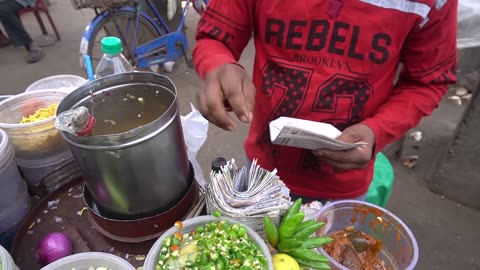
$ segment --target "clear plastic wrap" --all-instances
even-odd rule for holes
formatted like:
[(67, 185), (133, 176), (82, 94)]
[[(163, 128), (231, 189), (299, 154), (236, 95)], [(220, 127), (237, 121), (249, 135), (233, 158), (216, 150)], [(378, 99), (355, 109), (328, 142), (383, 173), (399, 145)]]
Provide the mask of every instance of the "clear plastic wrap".
[(199, 164), (197, 159), (197, 155), (203, 145), (207, 139), (208, 135), (208, 127), (209, 123), (193, 105), (194, 104), (190, 104), (192, 111), (185, 116), (181, 116), (181, 121), (184, 135), (185, 143), (187, 147), (187, 154), (192, 165), (194, 169), (196, 181), (202, 186), (200, 187), (205, 187), (206, 183), (201, 166)]
[(82, 106), (63, 112), (56, 117), (55, 127), (60, 130), (70, 133), (77, 136), (89, 136), (93, 130), (95, 124), (95, 120), (86, 107)]

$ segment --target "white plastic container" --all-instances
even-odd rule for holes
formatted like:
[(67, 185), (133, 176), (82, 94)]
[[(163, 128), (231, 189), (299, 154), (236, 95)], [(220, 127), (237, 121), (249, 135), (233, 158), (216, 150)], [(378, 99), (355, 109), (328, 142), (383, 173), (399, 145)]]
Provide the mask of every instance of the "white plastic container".
[[(6, 132), (0, 129), (0, 212), (0, 243), (7, 247), (11, 247), (11, 242), (20, 224), (28, 213), (30, 209), (30, 196), (28, 193), (26, 182), (21, 176), (15, 161), (15, 153), (14, 148), (7, 135)], [(7, 268), (2, 269), (14, 269), (12, 268)]]
[(28, 86), (25, 92), (35, 91), (42, 90), (60, 90), (64, 91), (71, 92), (82, 85), (87, 81), (85, 78), (79, 76), (73, 75), (55, 75), (57, 76), (52, 76), (41, 79), (35, 82)]
[(21, 176), (15, 161), (15, 153), (14, 148), (8, 137), (7, 133), (0, 129), (0, 198), (0, 212), (4, 209), (11, 207), (12, 201), (16, 200), (18, 196), (26, 191), (26, 187), (25, 182)]
[(0, 269), (3, 270), (19, 270), (19, 269), (15, 264), (13, 259), (6, 249), (5, 251), (5, 249), (1, 246), (0, 247)]
[(69, 270), (73, 269), (78, 270), (88, 270), (89, 267), (105, 267), (109, 269), (116, 270), (136, 270), (135, 267), (123, 259), (117, 256), (108, 253), (94, 252), (87, 252), (83, 253), (80, 253), (65, 257), (50, 264), (40, 270)]
[[(236, 220), (230, 218), (224, 217), (219, 218), (212, 216), (199, 216), (183, 221), (183, 227), (180, 231), (181, 234), (187, 233), (193, 231), (196, 227), (200, 225), (204, 225), (210, 222), (215, 221), (225, 220), (231, 224), (240, 224), (244, 226), (247, 230), (248, 235), (253, 241), (261, 250), (268, 262), (269, 268), (264, 270), (273, 270), (273, 263), (272, 256), (265, 242), (253, 229), (242, 223)], [(157, 270), (156, 266), (158, 262), (159, 255), (162, 244), (164, 240), (167, 236), (171, 236), (179, 230), (174, 226), (166, 231), (154, 244), (147, 255), (144, 265), (143, 270)]]
[(0, 234), (6, 232), (17, 225), (22, 222), (24, 218), (30, 210), (30, 197), (28, 193), (26, 182), (22, 178), (15, 162), (15, 151), (5, 131), (0, 130), (0, 210)]
[(33, 123), (20, 124), (22, 117), (32, 115), (40, 108), (45, 108), (52, 104), (60, 102), (69, 93), (62, 91), (58, 91), (43, 90), (24, 93), (14, 96), (0, 102), (0, 128), (6, 131), (15, 148), (15, 154), (17, 159), (26, 160), (32, 160), (43, 159), (55, 156), (70, 150), (62, 137), (60, 132), (54, 126), (56, 116)]
[(31, 198), (26, 188), (26, 183), (22, 183), (25, 191), (17, 196), (16, 200), (12, 200), (10, 206), (7, 208), (0, 210), (0, 233), (6, 232), (15, 227), (21, 224), (26, 216), (29, 212), (31, 208)]

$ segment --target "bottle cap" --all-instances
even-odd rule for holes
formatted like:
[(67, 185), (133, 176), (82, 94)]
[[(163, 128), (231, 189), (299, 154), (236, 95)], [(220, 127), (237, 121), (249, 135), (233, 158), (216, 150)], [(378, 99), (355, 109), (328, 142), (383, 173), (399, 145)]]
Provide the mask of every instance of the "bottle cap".
[(123, 49), (122, 46), (121, 40), (119, 38), (111, 36), (107, 37), (105, 37), (101, 40), (101, 44), (102, 52), (106, 54), (117, 54), (121, 53)]
[(221, 172), (221, 168), (227, 164), (227, 162), (225, 158), (221, 157), (217, 157), (216, 159), (212, 161), (211, 166), (212, 170), (216, 172)]

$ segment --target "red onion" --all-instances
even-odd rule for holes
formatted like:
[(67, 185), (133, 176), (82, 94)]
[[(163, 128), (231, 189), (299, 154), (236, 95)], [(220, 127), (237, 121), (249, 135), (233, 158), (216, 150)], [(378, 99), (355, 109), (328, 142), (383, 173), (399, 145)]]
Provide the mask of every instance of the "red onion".
[(59, 232), (55, 232), (46, 236), (42, 239), (37, 247), (36, 254), (37, 261), (43, 266), (53, 262), (64, 257), (72, 254), (73, 248), (72, 241), (64, 234)]

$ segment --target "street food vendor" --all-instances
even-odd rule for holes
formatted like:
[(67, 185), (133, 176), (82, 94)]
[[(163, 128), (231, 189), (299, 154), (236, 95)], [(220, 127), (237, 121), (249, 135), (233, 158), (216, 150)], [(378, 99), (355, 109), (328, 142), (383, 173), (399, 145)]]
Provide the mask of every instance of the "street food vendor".
[[(291, 190), (293, 197), (300, 196), (307, 199), (364, 199), (372, 179), (376, 154), (388, 144), (400, 138), (410, 129), (415, 127), (423, 117), (431, 114), (447, 91), (447, 86), (456, 82), (456, 66), (457, 0), (302, 0), (296, 1), (264, 0), (211, 0), (198, 25), (193, 58), (196, 69), (203, 82), (198, 97), (198, 105), (201, 112), (210, 122), (228, 131), (235, 131), (236, 123), (228, 113), (230, 107), (239, 120), (251, 126), (244, 145), (248, 160), (256, 158), (263, 168), (271, 170), (275, 168)], [(365, 142), (369, 144), (347, 151), (332, 151), (321, 149), (313, 151), (271, 144), (268, 123), (280, 116), (284, 116), (330, 123), (343, 132), (338, 139), (345, 142)], [(252, 79), (238, 61), (253, 32), (255, 44), (255, 59)], [(402, 66), (398, 81), (394, 83), (400, 62)]]

